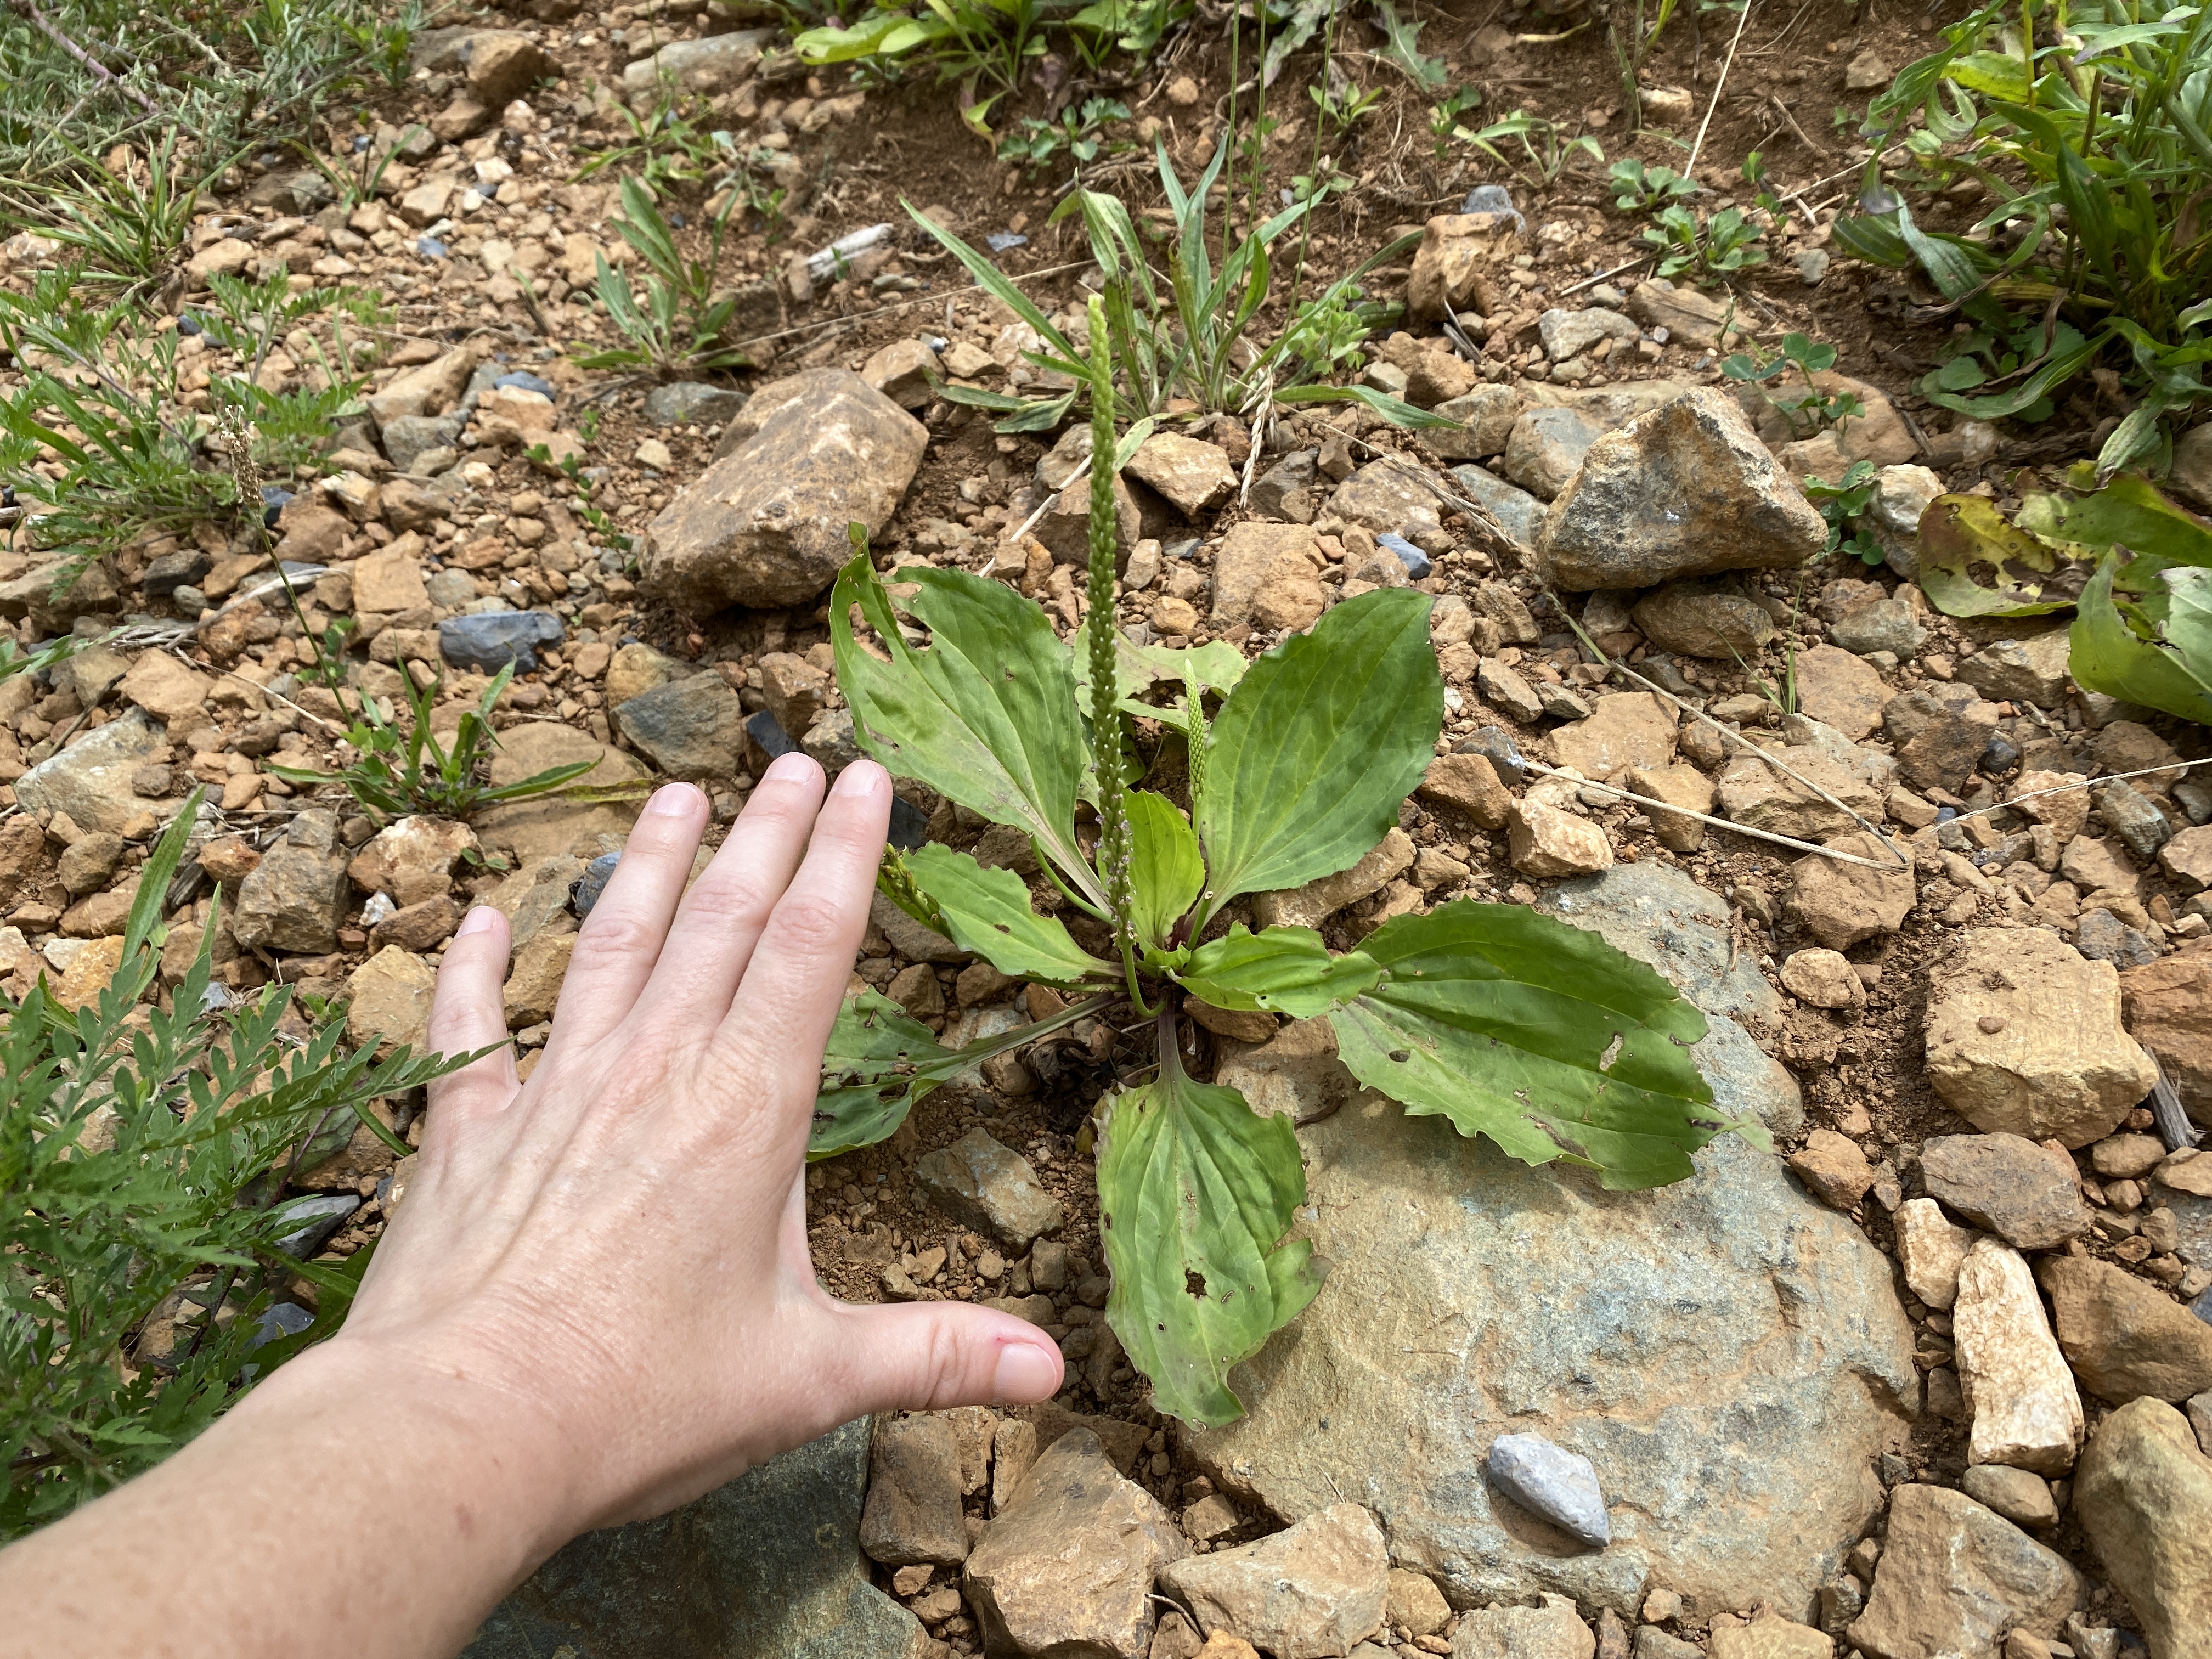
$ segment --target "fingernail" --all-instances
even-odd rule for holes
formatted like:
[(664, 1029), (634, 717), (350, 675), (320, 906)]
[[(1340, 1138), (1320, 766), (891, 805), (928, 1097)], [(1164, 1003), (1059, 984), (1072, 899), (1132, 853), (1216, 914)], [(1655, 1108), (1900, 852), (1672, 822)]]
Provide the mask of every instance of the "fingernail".
[(763, 775), (763, 781), (787, 782), (807, 781), (816, 763), (802, 752), (791, 751), (775, 758)]
[(667, 816), (684, 816), (691, 811), (693, 803), (699, 793), (694, 785), (678, 782), (668, 785), (655, 792), (646, 808), (647, 814)]
[(841, 796), (864, 797), (876, 793), (886, 781), (887, 775), (878, 765), (860, 760), (848, 765), (836, 780), (831, 793)]
[(454, 936), (459, 939), (489, 931), (495, 925), (495, 919), (501, 914), (490, 906), (478, 906), (471, 908), (464, 918)]
[(1049, 1397), (1058, 1389), (1063, 1370), (1058, 1357), (1030, 1342), (1008, 1343), (1001, 1351), (994, 1379), (993, 1390), (994, 1400), (1015, 1403), (1032, 1402)]

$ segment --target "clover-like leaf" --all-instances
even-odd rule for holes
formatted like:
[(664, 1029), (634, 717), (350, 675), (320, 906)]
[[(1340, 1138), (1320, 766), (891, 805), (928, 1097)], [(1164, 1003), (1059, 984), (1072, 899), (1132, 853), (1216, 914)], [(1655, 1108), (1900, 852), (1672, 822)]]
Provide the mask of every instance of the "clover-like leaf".
[(1372, 988), (1381, 975), (1376, 961), (1362, 951), (1332, 956), (1317, 931), (1302, 927), (1273, 927), (1255, 935), (1237, 923), (1224, 936), (1199, 946), (1175, 977), (1188, 990), (1215, 1007), (1287, 1014), (1296, 1018), (1313, 1018)]
[(1040, 916), (1031, 908), (1029, 889), (1019, 876), (1009, 869), (981, 866), (971, 855), (931, 842), (907, 855), (907, 866), (918, 887), (935, 903), (951, 939), (963, 949), (981, 956), (1008, 976), (1066, 984), (1097, 975), (1111, 978), (1117, 970), (1083, 950), (1057, 918)]
[(1362, 948), (1388, 975), (1381, 985), (1329, 1015), (1343, 1061), (1360, 1081), (1401, 1102), (1415, 1115), (1443, 1114), (1465, 1134), (1485, 1134), (1510, 1155), (1533, 1164), (1563, 1159), (1597, 1170), (1606, 1188), (1628, 1190), (1683, 1179), (1694, 1170), (1688, 1154), (1726, 1127), (1763, 1143), (1763, 1127), (1720, 1115), (1687, 1050), (1707, 1030), (1704, 1017), (1656, 972), (1591, 933), (1522, 908), (1457, 901), (1425, 915), (1399, 916), (1370, 936)]
[[(1085, 749), (1077, 714), (1069, 655), (1037, 606), (1001, 584), (960, 573), (919, 568), (899, 572), (899, 580), (917, 585), (903, 607), (933, 633), (928, 648), (915, 650), (901, 634), (891, 599), (863, 550), (841, 571), (831, 596), (830, 619), (837, 682), (852, 708), (856, 743), (896, 775), (917, 780), (959, 805), (1033, 836), (1066, 879), (1097, 903), (1103, 896), (1073, 836), (1073, 815)], [(856, 604), (879, 637), (889, 660), (864, 648), (854, 636), (849, 614)]]
[(1238, 892), (1295, 888), (1355, 864), (1397, 823), (1399, 807), (1429, 764), (1442, 720), (1443, 688), (1427, 628), (1431, 599), (1417, 591), (1382, 589), (1336, 605), (1306, 634), (1291, 635), (1253, 663), (1214, 719), (1197, 825), (1208, 864), (1204, 914), (1210, 915)]
[(1228, 1386), (1228, 1373), (1309, 1303), (1320, 1286), (1310, 1269), (1310, 1243), (1283, 1240), (1306, 1190), (1298, 1146), (1288, 1118), (1257, 1116), (1236, 1090), (1193, 1082), (1183, 1074), (1170, 1046), (1155, 1083), (1112, 1097), (1104, 1108), (1097, 1161), (1102, 1236), (1112, 1273), (1107, 1317), (1133, 1364), (1151, 1380), (1156, 1408), (1192, 1423), (1218, 1426), (1242, 1414), (1242, 1404)]

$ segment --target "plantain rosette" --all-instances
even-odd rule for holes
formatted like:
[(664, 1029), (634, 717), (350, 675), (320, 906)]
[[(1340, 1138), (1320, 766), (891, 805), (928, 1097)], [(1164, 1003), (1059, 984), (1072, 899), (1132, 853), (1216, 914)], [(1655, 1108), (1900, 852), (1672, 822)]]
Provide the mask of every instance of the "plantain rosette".
[[(1693, 1151), (1725, 1127), (1764, 1135), (1719, 1115), (1687, 1052), (1706, 1024), (1659, 975), (1589, 933), (1521, 908), (1460, 901), (1386, 922), (1354, 951), (1334, 952), (1312, 928), (1249, 928), (1229, 909), (1242, 895), (1296, 888), (1350, 867), (1384, 839), (1433, 755), (1443, 706), (1423, 592), (1382, 589), (1340, 604), (1246, 666), (1222, 645), (1183, 652), (1114, 641), (1111, 709), (1154, 719), (1188, 750), (1190, 807), (1137, 787), (1121, 793), (1121, 854), (1103, 864), (1085, 832), (1104, 819), (1098, 780), (1127, 774), (1094, 754), (1101, 698), (1088, 629), (1064, 643), (1038, 608), (1001, 583), (935, 568), (903, 568), (885, 586), (863, 550), (839, 575), (830, 609), (837, 672), (860, 746), (894, 773), (1029, 838), (1053, 887), (1127, 944), (1126, 962), (1088, 951), (1018, 875), (935, 844), (886, 862), (883, 889), (922, 922), (1006, 974), (1078, 998), (1061, 1019), (1129, 1005), (1159, 1018), (1158, 1060), (1109, 1093), (1095, 1113), (1100, 1223), (1113, 1280), (1107, 1318), (1164, 1412), (1211, 1425), (1241, 1414), (1228, 1376), (1320, 1290), (1310, 1243), (1288, 1237), (1306, 1190), (1298, 1144), (1287, 1118), (1256, 1115), (1237, 1091), (1187, 1075), (1177, 1022), (1186, 996), (1223, 1008), (1328, 1020), (1351, 1073), (1417, 1114), (1440, 1114), (1526, 1162), (1579, 1164), (1612, 1188), (1639, 1188), (1687, 1177)], [(1038, 1025), (951, 1051), (878, 995), (851, 1001), (837, 1027), (812, 1147), (817, 1157), (884, 1139), (929, 1089), (985, 1056), (1036, 1040)]]

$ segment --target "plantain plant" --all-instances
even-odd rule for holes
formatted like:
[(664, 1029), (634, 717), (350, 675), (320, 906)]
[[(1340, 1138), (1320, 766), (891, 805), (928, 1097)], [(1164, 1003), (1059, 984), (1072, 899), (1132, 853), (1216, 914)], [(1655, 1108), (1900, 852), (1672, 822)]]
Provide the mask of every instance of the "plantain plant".
[[(1459, 901), (1385, 922), (1356, 950), (1336, 953), (1309, 927), (1247, 927), (1239, 898), (1297, 887), (1350, 867), (1386, 837), (1432, 756), (1443, 706), (1423, 592), (1384, 588), (1346, 601), (1249, 664), (1226, 642), (1183, 651), (1134, 645), (1113, 627), (1115, 509), (1109, 467), (1091, 468), (1087, 620), (1063, 643), (1039, 608), (998, 581), (921, 566), (879, 580), (862, 542), (835, 586), (830, 611), (837, 670), (861, 746), (891, 770), (1026, 836), (1065, 906), (1091, 918), (1088, 950), (1056, 915), (1039, 912), (1022, 877), (939, 844), (886, 856), (879, 886), (909, 915), (1009, 975), (1079, 998), (1055, 1018), (953, 1050), (872, 991), (848, 1001), (830, 1050), (810, 1150), (818, 1158), (884, 1139), (924, 1095), (990, 1055), (1021, 1047), (1073, 1019), (1130, 1010), (1157, 1023), (1157, 1059), (1109, 1091), (1094, 1115), (1101, 1228), (1112, 1279), (1108, 1321), (1165, 1413), (1212, 1425), (1241, 1414), (1228, 1375), (1315, 1297), (1321, 1281), (1309, 1243), (1286, 1237), (1306, 1191), (1291, 1121), (1255, 1114), (1237, 1091), (1190, 1076), (1181, 1025), (1187, 1003), (1329, 1021), (1351, 1073), (1416, 1114), (1440, 1114), (1530, 1164), (1561, 1161), (1592, 1170), (1607, 1188), (1638, 1188), (1687, 1177), (1692, 1152), (1725, 1127), (1763, 1139), (1757, 1123), (1725, 1121), (1687, 1053), (1705, 1022), (1659, 975), (1596, 937), (1522, 908)], [(1155, 720), (1187, 749), (1188, 804), (1136, 786), (1127, 720)], [(1116, 453), (1110, 330), (1091, 301), (1088, 372), (1094, 457)]]

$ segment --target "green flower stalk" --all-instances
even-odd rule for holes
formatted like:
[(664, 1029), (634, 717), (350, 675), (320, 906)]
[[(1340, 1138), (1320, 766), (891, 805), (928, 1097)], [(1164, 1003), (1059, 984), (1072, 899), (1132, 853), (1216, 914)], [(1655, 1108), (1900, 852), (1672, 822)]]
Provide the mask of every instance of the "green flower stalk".
[(1136, 928), (1131, 878), (1133, 842), (1124, 796), (1130, 785), (1117, 696), (1115, 586), (1117, 520), (1115, 489), (1116, 447), (1112, 356), (1103, 302), (1094, 295), (1088, 304), (1092, 443), (1090, 470), (1088, 603), (1088, 640), (1093, 744), (1102, 832), (1095, 856), (1131, 996), (1141, 1014), (1152, 1014), (1139, 990), (1135, 965)]

